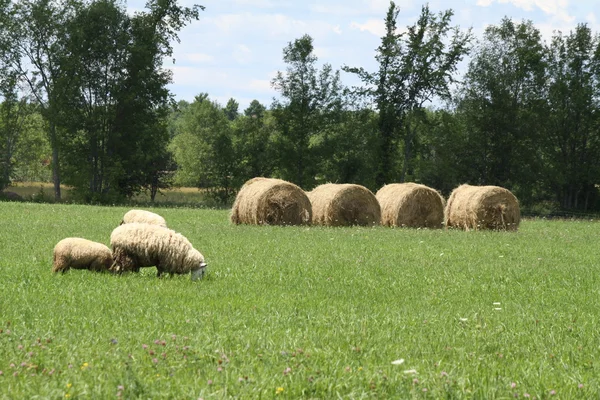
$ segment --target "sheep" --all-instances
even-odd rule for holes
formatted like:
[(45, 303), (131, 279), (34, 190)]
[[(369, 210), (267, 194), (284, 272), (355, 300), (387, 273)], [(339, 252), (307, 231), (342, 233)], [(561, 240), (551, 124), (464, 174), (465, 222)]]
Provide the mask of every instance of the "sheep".
[(137, 273), (140, 268), (156, 266), (158, 278), (162, 273), (177, 274), (184, 274), (191, 271), (191, 279), (196, 280), (202, 278), (206, 268), (206, 264), (203, 255), (194, 248), (187, 238), (173, 230), (155, 225), (139, 223), (126, 223), (114, 229), (111, 235), (111, 245), (113, 252), (113, 263), (110, 270), (117, 273), (132, 271)]
[(70, 237), (59, 241), (54, 248), (53, 257), (53, 272), (65, 272), (71, 268), (76, 269), (87, 269), (93, 271), (108, 271), (112, 264), (113, 260), (111, 250), (104, 244), (77, 237)]
[(138, 210), (134, 209), (127, 212), (124, 216), (120, 224), (120, 225), (130, 223), (143, 223), (156, 225), (161, 226), (166, 228), (167, 226), (165, 219), (161, 216), (152, 212), (143, 210)]

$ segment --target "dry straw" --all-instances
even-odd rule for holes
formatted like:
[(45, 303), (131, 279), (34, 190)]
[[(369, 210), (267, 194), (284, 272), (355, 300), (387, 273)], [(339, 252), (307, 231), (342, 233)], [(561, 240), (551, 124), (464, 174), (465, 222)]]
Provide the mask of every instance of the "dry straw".
[(364, 226), (377, 225), (380, 223), (381, 213), (379, 204), (374, 194), (369, 190), (362, 186), (354, 184), (325, 184), (317, 187), (307, 194), (312, 204), (313, 214), (312, 221), (314, 225), (337, 226), (344, 226), (359, 225)]
[(310, 223), (312, 214), (311, 204), (304, 191), (292, 183), (282, 180), (258, 177), (247, 181), (239, 191), (233, 206), (230, 218), (232, 223), (238, 224), (275, 225), (300, 225)]
[(444, 217), (444, 200), (440, 194), (435, 190), (424, 185), (413, 183), (396, 183), (384, 186), (377, 192), (376, 197), (381, 207), (381, 222), (383, 226), (398, 227), (429, 228), (442, 228)]
[(461, 185), (451, 193), (445, 211), (445, 226), (468, 230), (487, 229), (517, 231), (520, 221), (520, 210), (517, 198), (507, 189), (496, 186), (479, 186)]

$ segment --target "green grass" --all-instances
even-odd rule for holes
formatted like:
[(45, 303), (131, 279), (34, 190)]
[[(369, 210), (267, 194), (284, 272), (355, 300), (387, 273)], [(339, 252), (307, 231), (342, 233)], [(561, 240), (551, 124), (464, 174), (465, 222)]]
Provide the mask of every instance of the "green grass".
[[(375, 228), (260, 227), (229, 225), (227, 210), (158, 209), (172, 228), (184, 234), (204, 254), (210, 267), (207, 279), (193, 283), (188, 276), (156, 279), (154, 267), (143, 269), (141, 273), (118, 276), (79, 271), (56, 275), (51, 273), (52, 248), (62, 237), (80, 236), (108, 244), (110, 234), (128, 208), (20, 203), (0, 203), (0, 330), (0, 398), (142, 398), (203, 399), (222, 398), (394, 398), (505, 399), (528, 394), (533, 398), (598, 398), (600, 394), (600, 345), (600, 288), (598, 222), (525, 220), (518, 233), (440, 231)], [(400, 366), (391, 363), (404, 358)]]

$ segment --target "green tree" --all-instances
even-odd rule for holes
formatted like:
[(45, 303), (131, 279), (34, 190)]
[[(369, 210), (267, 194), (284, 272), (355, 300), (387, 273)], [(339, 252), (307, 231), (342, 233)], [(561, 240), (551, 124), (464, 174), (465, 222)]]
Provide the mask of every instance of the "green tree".
[(541, 147), (546, 108), (546, 72), (545, 53), (539, 32), (530, 21), (517, 24), (505, 17), (499, 26), (489, 26), (470, 63), (460, 98), (458, 110), (464, 117), (467, 131), (469, 147), (465, 158), (471, 162), (471, 171), (464, 179), (476, 184), (490, 184), (508, 187), (515, 191), (522, 202), (529, 203), (539, 195)]
[(546, 148), (551, 168), (547, 170), (547, 178), (562, 208), (588, 210), (598, 201), (598, 190), (596, 186), (600, 172), (600, 135), (598, 130), (600, 121), (600, 38), (592, 34), (591, 29), (586, 25), (580, 24), (566, 36), (560, 33), (555, 34), (548, 49), (549, 90), (548, 94), (549, 112), (544, 116), (549, 121)]
[(274, 168), (274, 160), (275, 156), (273, 147), (274, 123), (272, 116), (260, 102), (253, 100), (242, 116), (238, 117), (233, 126), (234, 142), (235, 152), (239, 169), (240, 178), (238, 182), (244, 182), (250, 178), (262, 176), (270, 176)]
[(288, 65), (285, 73), (279, 71), (271, 84), (281, 94), (281, 100), (275, 100), (272, 109), (279, 134), (276, 140), (277, 151), (280, 157), (278, 164), (281, 176), (303, 187), (312, 187), (316, 173), (316, 164), (313, 140), (338, 121), (342, 107), (342, 89), (338, 71), (334, 72), (329, 64), (324, 64), (320, 71), (316, 67), (317, 58), (314, 54), (313, 39), (307, 34), (284, 47), (284, 62)]
[(235, 99), (231, 98), (230, 98), (227, 103), (223, 110), (229, 121), (234, 121), (239, 115), (238, 108), (239, 110), (239, 104)]
[(60, 147), (59, 128), (60, 111), (57, 104), (62, 95), (60, 83), (66, 78), (62, 73), (59, 66), (61, 60), (65, 55), (64, 41), (67, 36), (65, 28), (67, 23), (77, 10), (80, 4), (77, 0), (54, 1), (50, 0), (24, 0), (16, 2), (4, 0), (0, 6), (1, 13), (3, 17), (0, 26), (0, 61), (27, 84), (47, 124), (49, 142), (52, 148), (52, 165), (55, 199), (60, 201)]
[(200, 95), (192, 102), (183, 115), (182, 132), (173, 139), (170, 147), (178, 167), (175, 177), (175, 182), (180, 185), (192, 186), (208, 190), (211, 195), (223, 203), (227, 202), (232, 196), (237, 185), (237, 163), (234, 151), (232, 128), (221, 106), (209, 100), (206, 95)]
[(25, 123), (32, 108), (28, 105), (25, 97), (19, 98), (17, 79), (14, 74), (0, 76), (0, 97), (4, 98), (0, 106), (0, 192), (10, 184), (15, 165), (15, 155), (19, 147), (21, 138), (25, 129)]
[[(400, 10), (392, 0), (385, 18), (386, 32), (375, 57), (379, 67), (377, 72), (369, 72), (361, 68), (344, 67), (344, 71), (356, 74), (366, 86), (356, 89), (356, 93), (367, 97), (373, 102), (379, 114), (376, 161), (377, 165), (376, 182), (378, 186), (397, 180), (404, 181), (411, 160), (414, 156), (413, 145), (417, 132), (412, 124), (407, 123), (406, 119), (410, 112), (413, 115), (426, 104), (437, 98), (446, 99), (450, 97), (451, 85), (456, 81), (454, 76), (458, 64), (468, 52), (472, 36), (470, 31), (463, 33), (456, 27), (451, 27), (452, 9), (436, 14), (432, 13), (427, 5), (423, 6), (418, 20), (403, 33), (397, 32), (397, 20)], [(398, 167), (395, 162), (398, 158), (400, 140), (402, 140), (403, 162), (400, 173), (396, 172)]]
[(162, 67), (163, 59), (172, 54), (171, 40), (177, 40), (177, 30), (193, 19), (198, 19), (198, 8), (181, 7), (174, 1), (152, 1), (147, 4), (147, 10), (129, 16), (123, 4), (115, 0), (96, 0), (81, 7), (67, 27), (69, 35), (66, 45), (68, 57), (63, 58), (60, 68), (72, 77), (64, 87), (69, 94), (61, 105), (71, 110), (69, 118), (64, 118), (64, 124), (68, 131), (68, 139), (65, 143), (67, 182), (75, 186), (75, 193), (89, 201), (105, 201), (130, 196), (142, 190), (149, 190), (152, 201), (160, 188), (168, 186), (169, 167), (171, 163), (167, 147), (170, 139), (167, 120), (173, 101), (167, 86), (171, 81), (171, 73)]

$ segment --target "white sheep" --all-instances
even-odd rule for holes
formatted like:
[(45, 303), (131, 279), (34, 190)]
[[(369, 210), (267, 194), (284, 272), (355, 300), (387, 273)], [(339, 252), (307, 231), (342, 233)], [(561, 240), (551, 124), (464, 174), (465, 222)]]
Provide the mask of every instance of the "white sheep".
[(156, 225), (161, 226), (166, 228), (167, 226), (165, 219), (161, 216), (155, 213), (149, 211), (133, 209), (127, 212), (122, 219), (121, 224), (134, 223), (143, 223)]
[(138, 272), (140, 268), (156, 266), (159, 278), (162, 273), (177, 274), (183, 274), (191, 272), (191, 280), (202, 278), (206, 265), (203, 255), (194, 248), (187, 238), (173, 230), (155, 225), (139, 223), (126, 223), (114, 229), (111, 235), (111, 245), (113, 252), (113, 264), (110, 270), (118, 273), (131, 271)]
[(81, 238), (72, 237), (61, 240), (54, 248), (53, 257), (53, 272), (65, 272), (71, 268), (76, 269), (87, 269), (93, 271), (108, 271), (113, 261), (111, 250), (104, 244)]

